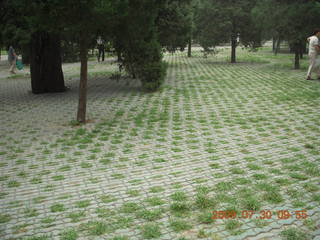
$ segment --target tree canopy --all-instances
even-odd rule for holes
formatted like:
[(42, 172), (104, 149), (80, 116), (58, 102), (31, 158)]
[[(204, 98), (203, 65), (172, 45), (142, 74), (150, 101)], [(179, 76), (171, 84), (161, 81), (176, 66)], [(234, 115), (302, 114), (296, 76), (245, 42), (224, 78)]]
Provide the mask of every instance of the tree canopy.
[(65, 39), (65, 46), (69, 43), (76, 44), (81, 63), (78, 121), (85, 122), (88, 49), (94, 46), (96, 38), (99, 34), (106, 38), (117, 52), (118, 61), (121, 69), (125, 69), (133, 78), (138, 78), (141, 82), (143, 89), (150, 91), (156, 91), (163, 83), (166, 72), (166, 65), (163, 59), (163, 49), (173, 52), (178, 49), (183, 50), (188, 43), (188, 56), (191, 56), (191, 46), (192, 38), (202, 46), (205, 51), (224, 43), (231, 43), (231, 63), (236, 62), (236, 48), (239, 42), (246, 46), (253, 48), (260, 46), (262, 41), (272, 37), (288, 41), (295, 53), (295, 67), (299, 69), (299, 55), (305, 45), (305, 39), (317, 25), (320, 14), (320, 3), (314, 0), (209, 0), (65, 0), (2, 0), (0, 4), (0, 26), (2, 30), (0, 34), (0, 46), (14, 45), (17, 50), (22, 52), (22, 56), (30, 59), (32, 91), (36, 93), (56, 92), (65, 90), (61, 61), (61, 38)]
[(258, 1), (254, 11), (255, 20), (262, 26), (264, 38), (269, 39), (272, 37), (287, 41), (295, 53), (295, 68), (297, 69), (300, 67), (299, 58), (306, 44), (306, 38), (311, 35), (314, 29), (318, 27), (318, 22), (320, 14), (320, 3), (315, 0), (296, 0), (292, 1), (286, 0), (264, 0)]
[(160, 10), (157, 19), (157, 25), (160, 44), (167, 50), (170, 52), (173, 52), (179, 49), (183, 51), (189, 40), (191, 34), (192, 28), (193, 5), (191, 0), (168, 0)]
[(248, 0), (237, 1), (233, 0), (200, 0), (196, 15), (196, 36), (198, 41), (205, 51), (222, 43), (231, 42), (231, 62), (236, 62), (235, 50), (237, 45), (237, 39), (239, 38), (246, 45), (250, 45), (255, 46), (259, 45), (260, 35), (260, 31), (258, 27), (254, 22), (252, 16), (252, 11), (256, 1)]

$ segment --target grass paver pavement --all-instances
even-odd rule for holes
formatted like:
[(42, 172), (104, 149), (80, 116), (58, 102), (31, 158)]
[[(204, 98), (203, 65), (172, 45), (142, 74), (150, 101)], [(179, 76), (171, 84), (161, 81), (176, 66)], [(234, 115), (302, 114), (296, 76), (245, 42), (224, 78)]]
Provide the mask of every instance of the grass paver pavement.
[[(0, 77), (1, 120), (0, 163), (0, 239), (224, 239), (262, 239), (269, 236), (275, 239), (295, 239), (300, 236), (310, 239), (319, 235), (320, 215), (319, 167), (320, 157), (320, 82), (304, 80), (305, 71), (291, 71), (289, 55), (273, 56), (266, 48), (254, 54), (239, 49), (239, 64), (228, 64), (226, 60), (229, 51), (221, 50), (218, 55), (205, 58), (199, 53), (194, 53), (194, 57), (188, 58), (183, 54), (165, 55), (169, 65), (167, 80), (161, 90), (155, 93), (144, 93), (140, 91), (138, 82), (123, 80), (115, 81), (108, 78), (116, 71), (116, 64), (89, 62), (93, 75), (89, 82), (88, 111), (91, 122), (85, 126), (76, 127), (69, 124), (75, 115), (77, 100), (77, 80), (74, 76), (79, 67), (76, 63), (64, 65), (69, 93), (33, 95), (28, 92), (30, 83), (27, 72), (15, 78)], [(212, 212), (221, 210), (236, 213), (239, 219), (212, 219)], [(286, 219), (278, 219), (278, 212), (287, 210), (294, 215)], [(305, 209), (308, 215), (307, 219), (296, 219), (296, 212)], [(251, 219), (240, 218), (246, 211), (255, 211)], [(258, 219), (268, 211), (273, 216), (269, 219)], [(307, 67), (305, 59), (301, 66)]]

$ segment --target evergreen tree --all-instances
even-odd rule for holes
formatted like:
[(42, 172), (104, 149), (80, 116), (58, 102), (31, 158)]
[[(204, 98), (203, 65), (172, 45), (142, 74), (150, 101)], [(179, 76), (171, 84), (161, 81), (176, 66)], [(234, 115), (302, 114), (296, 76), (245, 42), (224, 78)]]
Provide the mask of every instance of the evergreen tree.
[(31, 84), (32, 92), (35, 93), (58, 92), (65, 91), (64, 80), (61, 66), (60, 47), (60, 40), (59, 31), (54, 31), (57, 22), (55, 21), (55, 11), (51, 11), (55, 6), (55, 1), (7, 0), (3, 4), (3, 6), (5, 13), (3, 17), (3, 29), (2, 34), (6, 45), (13, 45), (18, 51), (22, 52), (24, 62), (30, 62)]
[(273, 50), (276, 55), (280, 47), (280, 42), (285, 39), (284, 33), (287, 26), (287, 22), (284, 17), (288, 9), (282, 5), (279, 1), (273, 0), (259, 0), (253, 10), (253, 18), (255, 23), (259, 25), (262, 32), (262, 39), (267, 40), (273, 39)]
[[(306, 43), (306, 38), (310, 36), (314, 30), (314, 29), (318, 27), (318, 21), (320, 14), (320, 9), (317, 1), (310, 0), (310, 1), (301, 0), (297, 0), (293, 2), (286, 1), (282, 4), (287, 6), (286, 16), (285, 14), (284, 16), (287, 21), (288, 26), (284, 31), (285, 36), (284, 37), (288, 42), (292, 49), (295, 55), (294, 68), (299, 70), (300, 66), (300, 57), (305, 47)], [(299, 21), (296, 20), (299, 19)]]
[(87, 64), (88, 60), (88, 51), (90, 44), (94, 39), (98, 30), (107, 27), (111, 20), (113, 15), (112, 0), (107, 0), (103, 1), (97, 0), (84, 0), (80, 1), (76, 0), (66, 0), (57, 2), (60, 2), (54, 7), (58, 10), (57, 19), (63, 27), (63, 30), (69, 34), (74, 36), (78, 39), (80, 62), (81, 63), (80, 70), (79, 92), (79, 96), (77, 116), (77, 121), (81, 123), (86, 123), (87, 90), (88, 70)]
[(168, 0), (161, 9), (160, 8), (157, 20), (157, 25), (160, 44), (169, 52), (174, 52), (179, 48), (182, 52), (188, 43), (191, 36), (192, 26), (192, 16), (193, 12), (191, 0)]
[(244, 0), (240, 1), (234, 0), (201, 0), (197, 11), (195, 20), (197, 29), (196, 32), (197, 40), (206, 52), (211, 48), (216, 46), (222, 43), (231, 42), (231, 62), (236, 63), (236, 55), (237, 39), (239, 38), (244, 44), (249, 45), (256, 46), (260, 39), (260, 32), (256, 25), (252, 22), (252, 10), (255, 5), (255, 1), (251, 0)]
[[(81, 62), (78, 111), (76, 119), (80, 122), (86, 122), (87, 68), (88, 50), (99, 32), (112, 41), (113, 45), (117, 51), (119, 60), (128, 72), (141, 80), (142, 86), (145, 90), (153, 91), (159, 88), (164, 79), (166, 71), (166, 65), (162, 59), (162, 46), (172, 49), (183, 48), (186, 44), (189, 31), (190, 23), (183, 23), (189, 13), (186, 6), (188, 0), (181, 1), (180, 10), (174, 11), (172, 5), (180, 1), (159, 0), (63, 0), (4, 0), (4, 8), (6, 13), (1, 23), (4, 27), (7, 38), (11, 41), (19, 36), (19, 30), (30, 45), (30, 63), (32, 92), (37, 93), (65, 91), (61, 60), (61, 36), (67, 36), (69, 41), (77, 45)], [(165, 26), (170, 27), (171, 36), (164, 37), (163, 33), (159, 29)], [(169, 22), (163, 21), (164, 12), (170, 14)], [(172, 23), (177, 20), (178, 25)], [(22, 16), (16, 18), (11, 16)], [(13, 37), (8, 36), (13, 33)]]
[(164, 80), (166, 69), (166, 65), (162, 60), (162, 53), (161, 46), (158, 39), (157, 34), (156, 20), (159, 14), (159, 10), (164, 6), (165, 1), (153, 0), (130, 0), (128, 5), (121, 9), (126, 11), (125, 14), (120, 15), (119, 22), (115, 31), (115, 44), (121, 64), (133, 77), (138, 77), (142, 84), (143, 89), (150, 91), (153, 91), (158, 89)]
[(278, 44), (282, 40), (286, 40), (291, 47), (295, 55), (294, 59), (294, 69), (300, 69), (300, 59), (305, 49), (306, 42), (306, 38), (311, 35), (313, 30), (318, 27), (318, 21), (320, 14), (320, 3), (315, 0), (263, 0), (256, 5), (255, 12), (255, 16), (256, 22), (260, 22), (261, 26), (263, 26), (265, 36), (272, 36), (278, 39)]

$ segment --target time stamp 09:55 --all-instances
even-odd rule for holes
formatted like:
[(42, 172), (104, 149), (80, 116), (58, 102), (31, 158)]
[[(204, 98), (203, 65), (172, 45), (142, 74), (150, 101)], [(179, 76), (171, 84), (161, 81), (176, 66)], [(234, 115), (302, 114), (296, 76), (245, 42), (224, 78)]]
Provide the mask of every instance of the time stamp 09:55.
[(216, 211), (212, 211), (212, 219), (240, 219), (238, 218), (247, 219), (268, 219), (275, 218), (281, 220), (286, 220), (291, 218), (302, 219), (306, 219), (308, 218), (308, 214), (306, 210), (302, 209), (303, 210), (288, 211), (290, 210), (263, 210), (259, 211), (247, 210), (243, 210), (239, 212), (233, 211), (235, 210)]

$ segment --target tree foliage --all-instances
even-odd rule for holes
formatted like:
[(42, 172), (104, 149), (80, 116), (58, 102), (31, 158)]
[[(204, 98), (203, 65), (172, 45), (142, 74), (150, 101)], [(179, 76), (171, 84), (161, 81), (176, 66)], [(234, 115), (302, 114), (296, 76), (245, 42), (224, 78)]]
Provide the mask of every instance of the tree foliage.
[(287, 41), (295, 53), (295, 67), (297, 70), (300, 66), (299, 61), (299, 57), (302, 53), (306, 44), (306, 38), (311, 35), (314, 29), (318, 27), (318, 21), (320, 14), (320, 3), (315, 0), (260, 0), (257, 4), (254, 10), (254, 14), (256, 21), (262, 26), (264, 38), (272, 37)]
[(205, 51), (206, 51), (222, 43), (231, 42), (232, 50), (231, 62), (235, 62), (235, 49), (237, 45), (237, 38), (240, 37), (240, 40), (246, 45), (254, 47), (260, 44), (260, 30), (253, 20), (252, 15), (252, 11), (256, 1), (252, 0), (244, 0), (240, 1), (232, 0), (201, 0), (197, 11), (195, 20), (196, 24), (196, 38)]
[(166, 69), (166, 65), (162, 60), (162, 55), (161, 46), (158, 39), (157, 34), (156, 20), (160, 9), (166, 1), (152, 0), (130, 0), (127, 6), (122, 6), (122, 13), (118, 15), (118, 22), (114, 28), (114, 46), (116, 47), (121, 65), (134, 77), (139, 78), (144, 89), (149, 91), (153, 91), (158, 89), (164, 80)]
[(174, 52), (178, 49), (183, 51), (189, 40), (191, 33), (192, 29), (193, 7), (193, 2), (190, 0), (169, 0), (160, 8), (157, 20), (157, 25), (160, 44), (169, 52)]
[[(37, 86), (39, 78), (44, 84), (54, 80), (49, 76), (60, 76), (61, 62), (54, 61), (55, 68), (59, 75), (51, 74), (42, 77), (43, 67), (54, 63), (40, 56), (50, 57), (57, 56), (60, 60), (60, 37), (63, 36), (68, 44), (76, 44), (81, 63), (79, 100), (78, 115), (77, 119), (85, 123), (87, 78), (87, 55), (89, 46), (95, 42), (98, 33), (111, 40), (118, 53), (119, 60), (128, 72), (140, 79), (144, 89), (155, 90), (159, 88), (164, 79), (166, 71), (166, 65), (162, 59), (162, 51), (159, 41), (156, 23), (160, 10), (166, 5), (166, 0), (63, 0), (5, 0), (4, 8), (6, 13), (2, 18), (5, 38), (12, 44), (14, 39), (20, 39), (20, 34), (26, 42), (33, 46), (32, 50), (31, 77), (36, 79), (31, 86)], [(45, 86), (35, 92), (50, 91)], [(55, 46), (58, 54), (52, 54), (55, 50), (47, 47)], [(55, 84), (45, 84), (50, 87)], [(58, 41), (57, 45), (53, 40)]]

